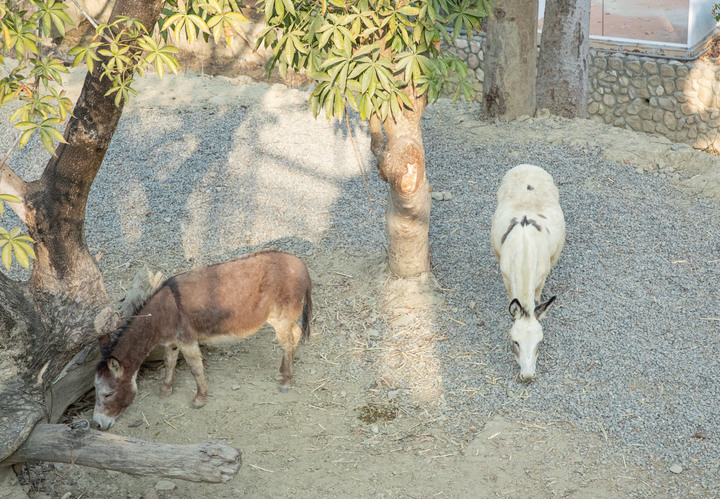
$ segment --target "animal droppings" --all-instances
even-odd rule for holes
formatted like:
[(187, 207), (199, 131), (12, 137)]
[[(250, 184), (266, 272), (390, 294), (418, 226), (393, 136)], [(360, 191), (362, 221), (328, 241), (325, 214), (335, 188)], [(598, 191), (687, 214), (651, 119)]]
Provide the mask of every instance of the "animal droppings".
[(360, 409), (360, 413), (357, 418), (367, 424), (372, 424), (381, 421), (393, 421), (397, 415), (397, 409), (390, 406), (384, 406), (369, 404)]

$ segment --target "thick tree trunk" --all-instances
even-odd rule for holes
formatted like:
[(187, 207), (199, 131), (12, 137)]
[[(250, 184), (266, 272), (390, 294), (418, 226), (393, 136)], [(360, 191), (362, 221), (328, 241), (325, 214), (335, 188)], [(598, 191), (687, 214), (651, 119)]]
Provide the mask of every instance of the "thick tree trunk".
[(376, 157), (380, 176), (390, 185), (386, 214), (386, 223), (389, 263), (391, 271), (398, 276), (406, 278), (426, 275), (430, 270), (429, 229), (431, 202), (431, 191), (425, 170), (425, 156), (420, 126), (420, 122), (426, 103), (426, 96), (418, 97), (410, 90), (413, 109), (404, 109), (397, 118), (388, 117), (382, 125), (377, 117), (372, 117), (370, 121), (371, 139), (371, 150)]
[(538, 0), (506, 0), (493, 9), (493, 15), (488, 21), (485, 51), (485, 80), (483, 90), (483, 101), (485, 110), (488, 116), (510, 121), (522, 115), (534, 115), (536, 108), (535, 80), (536, 80)]
[(547, 0), (538, 63), (537, 88), (537, 104), (539, 108), (547, 108), (554, 114), (570, 118), (587, 118), (588, 65), (589, 61), (589, 29), (591, 0)]
[[(0, 273), (0, 413), (0, 460), (12, 454), (23, 442), (38, 421), (47, 420), (50, 410), (45, 404), (45, 391), (77, 352), (115, 324), (117, 318), (109, 307), (102, 277), (88, 249), (84, 232), (85, 208), (91, 185), (100, 167), (122, 112), (113, 102), (113, 96), (105, 95), (111, 84), (106, 78), (101, 80), (99, 63), (93, 74), (89, 73), (65, 133), (67, 143), (59, 146), (39, 180), (26, 185), (4, 165), (2, 181), (23, 199), (23, 208), (19, 213), (36, 243), (37, 258), (34, 262), (32, 276), (27, 284), (14, 283)], [(122, 0), (115, 5), (112, 16), (125, 16), (138, 19), (149, 27), (155, 26), (164, 0)]]
[(226, 482), (236, 475), (242, 464), (241, 453), (236, 449), (222, 443), (208, 441), (193, 445), (172, 445), (146, 441), (93, 430), (87, 421), (68, 425), (40, 424), (35, 426), (30, 436), (16, 452), (0, 465), (7, 466), (20, 462), (41, 460), (51, 462), (59, 462), (112, 470), (140, 476), (149, 475), (184, 479), (189, 481), (218, 483)]

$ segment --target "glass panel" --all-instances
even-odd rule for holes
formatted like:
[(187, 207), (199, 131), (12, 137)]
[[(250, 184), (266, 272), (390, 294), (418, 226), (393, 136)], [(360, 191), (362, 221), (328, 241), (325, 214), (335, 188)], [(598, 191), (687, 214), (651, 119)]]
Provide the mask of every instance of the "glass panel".
[(712, 15), (712, 8), (715, 3), (720, 3), (720, 0), (691, 0), (690, 11), (689, 15), (690, 21), (690, 30), (689, 45), (692, 46), (702, 41), (710, 33), (715, 29), (716, 22)]
[(688, 37), (688, 22), (689, 0), (592, 0), (590, 28), (590, 35), (596, 36), (686, 44)]
[[(594, 37), (605, 37), (671, 43), (687, 44), (688, 39), (690, 0), (591, 0), (590, 35)], [(713, 0), (692, 0), (694, 4), (707, 3), (708, 7), (703, 6), (700, 10), (707, 10), (703, 14), (710, 18)], [(545, 0), (539, 0), (539, 29), (542, 29), (545, 4)], [(702, 38), (707, 32), (697, 36)]]

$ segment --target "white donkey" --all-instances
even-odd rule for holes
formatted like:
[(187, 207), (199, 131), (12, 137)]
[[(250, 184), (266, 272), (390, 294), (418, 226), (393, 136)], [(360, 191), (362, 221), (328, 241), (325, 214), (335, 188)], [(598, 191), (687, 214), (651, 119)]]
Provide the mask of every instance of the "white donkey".
[(551, 268), (560, 256), (565, 240), (565, 221), (559, 202), (559, 193), (550, 174), (538, 166), (523, 164), (513, 168), (506, 173), (497, 194), (498, 205), (492, 219), (491, 237), (492, 247), (499, 262), (504, 282), (511, 301), (509, 310), (514, 321), (510, 334), (514, 355), (520, 367), (520, 379), (527, 381), (534, 380), (539, 343), (544, 338), (540, 321), (555, 300), (555, 295), (544, 303), (536, 305), (540, 300), (542, 289)]

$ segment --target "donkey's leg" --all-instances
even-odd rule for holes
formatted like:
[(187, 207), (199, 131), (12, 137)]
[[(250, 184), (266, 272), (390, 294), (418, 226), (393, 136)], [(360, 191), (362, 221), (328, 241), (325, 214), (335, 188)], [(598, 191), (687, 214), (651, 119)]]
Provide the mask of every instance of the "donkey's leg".
[(282, 376), (280, 391), (287, 391), (292, 377), (292, 365), (296, 349), (302, 334), (300, 327), (293, 321), (267, 321), (275, 328), (277, 339), (283, 350), (283, 357), (280, 369)]
[(174, 381), (175, 371), (177, 361), (179, 352), (178, 346), (174, 344), (168, 344), (165, 348), (164, 362), (165, 366), (165, 377), (160, 389), (160, 394), (163, 396), (169, 396), (172, 392), (172, 386)]
[(543, 289), (547, 276), (547, 275), (543, 278), (542, 278), (535, 290), (535, 302), (537, 303), (540, 301), (542, 289)]
[(192, 401), (192, 406), (195, 408), (199, 408), (205, 405), (208, 393), (207, 384), (204, 376), (201, 352), (198, 343), (191, 344), (179, 345), (185, 359), (188, 364), (196, 382), (197, 388), (197, 392)]

